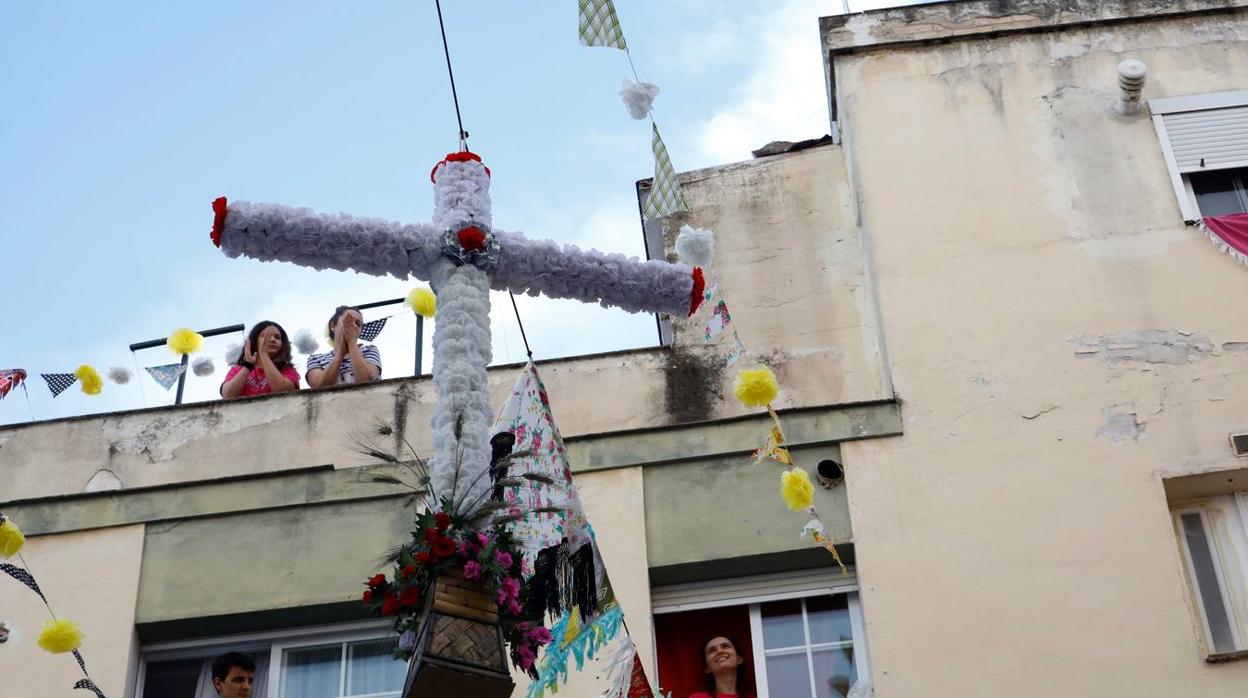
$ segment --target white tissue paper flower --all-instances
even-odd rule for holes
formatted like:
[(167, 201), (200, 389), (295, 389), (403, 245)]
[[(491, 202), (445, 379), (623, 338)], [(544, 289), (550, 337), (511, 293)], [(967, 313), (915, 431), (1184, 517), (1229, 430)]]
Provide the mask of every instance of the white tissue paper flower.
[(296, 332), (293, 340), (293, 344), (298, 352), (302, 354), (310, 354), (316, 351), (319, 347), (318, 341), (308, 329), (301, 329)]
[(639, 120), (645, 118), (651, 109), (655, 98), (660, 91), (659, 87), (653, 84), (644, 82), (634, 82), (625, 78), (622, 88), (619, 93), (622, 98), (631, 117)]
[(675, 250), (681, 260), (691, 265), (708, 269), (714, 260), (714, 234), (712, 230), (694, 228), (688, 225), (683, 225), (679, 232), (675, 244)]
[(242, 344), (235, 342), (227, 345), (224, 355), (226, 363), (237, 363), (241, 358)]
[(133, 375), (132, 371), (127, 368), (119, 366), (115, 366), (108, 369), (107, 374), (110, 380), (116, 384), (121, 385), (127, 384), (131, 379)]
[(207, 356), (201, 356), (193, 359), (191, 367), (194, 374), (201, 377), (213, 374), (215, 370), (215, 365), (211, 357)]

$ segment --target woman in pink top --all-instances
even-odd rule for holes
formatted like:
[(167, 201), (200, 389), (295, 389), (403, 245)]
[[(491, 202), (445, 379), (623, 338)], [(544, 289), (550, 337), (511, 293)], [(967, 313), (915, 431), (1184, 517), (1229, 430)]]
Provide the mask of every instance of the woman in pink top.
[(730, 638), (723, 636), (714, 636), (706, 642), (703, 649), (703, 661), (709, 692), (696, 692), (688, 698), (748, 698), (745, 696), (738, 696), (739, 669), (745, 661), (737, 652), (735, 644)]
[(219, 392), (225, 398), (260, 395), (297, 390), (299, 386), (299, 373), (291, 364), (291, 346), (285, 330), (277, 323), (267, 320), (258, 323), (252, 328), (238, 359), (228, 372)]

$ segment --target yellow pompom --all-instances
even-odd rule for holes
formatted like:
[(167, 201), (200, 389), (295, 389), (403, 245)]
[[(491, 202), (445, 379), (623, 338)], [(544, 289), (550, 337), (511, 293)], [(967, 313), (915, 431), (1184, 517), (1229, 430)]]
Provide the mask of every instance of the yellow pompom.
[(38, 645), (47, 652), (58, 654), (70, 652), (80, 647), (82, 642), (82, 632), (76, 624), (68, 620), (60, 619), (45, 622), (37, 641)]
[(778, 393), (778, 385), (774, 373), (768, 367), (761, 367), (756, 369), (742, 369), (737, 376), (735, 386), (735, 395), (746, 407), (761, 407), (769, 405), (776, 397)]
[(436, 312), (436, 295), (428, 289), (424, 288), (416, 288), (411, 292), (407, 298), (407, 305), (416, 313), (426, 318), (433, 317)]
[(181, 355), (193, 353), (197, 351), (201, 348), (203, 341), (203, 336), (192, 330), (184, 327), (176, 330), (167, 338), (167, 345), (173, 353)]
[(809, 508), (813, 502), (813, 489), (811, 481), (806, 471), (800, 468), (792, 468), (785, 471), (781, 477), (781, 496), (792, 511), (800, 511)]
[(25, 539), (24, 535), (18, 526), (10, 519), (6, 519), (0, 525), (0, 558), (7, 558), (18, 553), (24, 544)]
[(101, 393), (103, 382), (101, 376), (92, 366), (83, 364), (75, 370), (74, 374), (80, 382), (82, 391), (89, 395), (96, 395)]

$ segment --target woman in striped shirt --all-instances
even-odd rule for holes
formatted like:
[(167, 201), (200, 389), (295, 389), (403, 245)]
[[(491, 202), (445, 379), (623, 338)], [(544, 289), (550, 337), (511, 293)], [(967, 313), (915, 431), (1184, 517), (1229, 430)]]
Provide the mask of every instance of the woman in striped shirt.
[(362, 315), (358, 309), (348, 306), (338, 306), (328, 323), (328, 330), (333, 346), (333, 351), (309, 356), (305, 376), (310, 388), (322, 388), (337, 385), (369, 382), (380, 378), (382, 369), (379, 351), (375, 345), (361, 345), (358, 340), (362, 327)]

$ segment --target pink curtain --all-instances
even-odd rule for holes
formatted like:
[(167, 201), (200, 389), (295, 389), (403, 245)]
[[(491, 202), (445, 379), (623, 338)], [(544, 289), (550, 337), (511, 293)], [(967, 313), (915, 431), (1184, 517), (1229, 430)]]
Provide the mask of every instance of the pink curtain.
[(1211, 239), (1219, 245), (1221, 249), (1243, 263), (1248, 264), (1248, 213), (1240, 213), (1220, 216), (1206, 217), (1200, 222), (1200, 226)]

